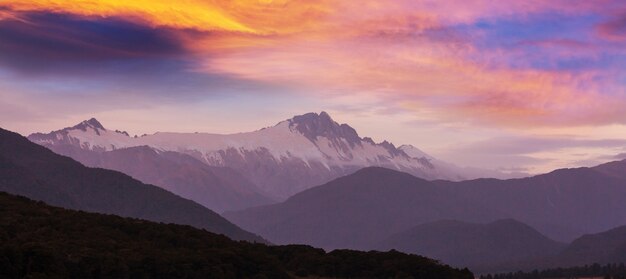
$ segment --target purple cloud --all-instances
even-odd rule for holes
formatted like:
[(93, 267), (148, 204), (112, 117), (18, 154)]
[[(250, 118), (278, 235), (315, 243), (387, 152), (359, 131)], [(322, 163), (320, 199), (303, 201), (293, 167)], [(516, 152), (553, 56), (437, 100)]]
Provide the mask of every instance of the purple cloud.
[(599, 35), (605, 39), (613, 41), (626, 41), (626, 12), (619, 15), (614, 17), (607, 21), (597, 25), (596, 29)]
[(141, 25), (121, 18), (87, 18), (73, 15), (47, 12), (21, 12), (13, 13), (15, 17), (0, 19), (0, 65), (16, 71), (28, 73), (57, 72), (81, 72), (91, 68), (97, 68), (105, 64), (119, 64), (123, 61), (128, 64), (140, 62), (144, 63), (154, 60), (164, 60), (177, 58), (186, 52), (180, 37), (180, 31), (165, 29), (159, 29)]

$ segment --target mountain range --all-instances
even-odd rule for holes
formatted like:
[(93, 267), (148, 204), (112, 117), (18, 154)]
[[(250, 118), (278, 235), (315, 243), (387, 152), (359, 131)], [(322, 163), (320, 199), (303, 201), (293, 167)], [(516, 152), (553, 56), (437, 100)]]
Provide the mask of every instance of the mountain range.
[(335, 249), (342, 248), (367, 250), (375, 248), (374, 244), (391, 235), (408, 229), (418, 224), (446, 219), (456, 219), (477, 222), (486, 222), (503, 216), (490, 208), (460, 198), (428, 181), (406, 173), (378, 167), (371, 167), (362, 169), (350, 175), (339, 178), (323, 185), (306, 190), (293, 196), (281, 203), (251, 208), (241, 211), (224, 213), (225, 217), (244, 228), (262, 235), (273, 243), (282, 244), (292, 243), (307, 244), (327, 249)]
[[(88, 166), (119, 171), (148, 184), (153, 184), (219, 212), (236, 225), (276, 244), (305, 244), (328, 249), (387, 250), (391, 249), (428, 256), (459, 267), (469, 267), (476, 271), (503, 271), (585, 264), (591, 259), (602, 261), (623, 259), (622, 229), (613, 229), (626, 223), (626, 160), (613, 162), (590, 168), (563, 169), (530, 177), (507, 179), (488, 178), (468, 179), (478, 177), (505, 177), (509, 175), (492, 171), (460, 167), (437, 159), (411, 145), (396, 146), (386, 141), (378, 143), (367, 137), (361, 137), (348, 124), (338, 124), (325, 112), (304, 114), (254, 132), (225, 135), (198, 133), (158, 133), (137, 137), (118, 130), (108, 130), (94, 118), (74, 126), (45, 134), (31, 134), (28, 139), (57, 153), (69, 156)], [(65, 189), (56, 185), (24, 194), (37, 200), (47, 196), (53, 205), (56, 199), (66, 199)], [(9, 171), (8, 180), (17, 172), (21, 184), (34, 185), (50, 183), (45, 175)], [(93, 203), (93, 193), (56, 204), (71, 208), (84, 200)], [(159, 217), (112, 212), (121, 215), (160, 221)], [(225, 233), (236, 239), (263, 241), (259, 238), (238, 237)], [(8, 164), (10, 170), (16, 164), (13, 158)], [(22, 194), (29, 187), (12, 191)]]
[(86, 167), (70, 158), (56, 154), (44, 147), (40, 146), (17, 134), (0, 128), (0, 191), (6, 192), (45, 202), (49, 204), (66, 208), (138, 218), (152, 221), (190, 225), (216, 233), (223, 234), (233, 239), (260, 242), (266, 242), (262, 238), (241, 229), (214, 212), (192, 201), (180, 197), (158, 187), (142, 183), (120, 172), (102, 169)]
[[(251, 208), (241, 211), (224, 213), (227, 218), (245, 229), (259, 234), (276, 243), (305, 243), (329, 249), (339, 248), (372, 249), (374, 244), (418, 225), (446, 219), (482, 223), (492, 222), (501, 219), (515, 219), (531, 226), (552, 239), (563, 242), (568, 242), (586, 233), (595, 233), (626, 224), (626, 180), (606, 173), (603, 165), (595, 168), (565, 169), (528, 178), (504, 180), (484, 179), (457, 182), (441, 181), (427, 181), (402, 172), (376, 167), (366, 168), (349, 175), (299, 193), (281, 203)], [(625, 166), (626, 162), (617, 162), (611, 164)]]
[[(256, 190), (245, 181), (240, 193), (226, 193), (233, 185), (229, 183), (215, 182), (212, 190), (225, 192), (214, 196), (237, 197), (222, 202), (229, 204), (247, 204), (251, 206), (266, 203), (270, 200), (282, 200), (294, 194), (369, 166), (379, 166), (406, 172), (425, 179), (439, 179), (458, 180), (482, 177), (507, 177), (511, 175), (493, 171), (459, 167), (434, 158), (410, 145), (398, 147), (387, 141), (376, 143), (371, 138), (359, 136), (355, 129), (346, 124), (338, 124), (326, 112), (299, 115), (270, 127), (251, 132), (226, 135), (202, 133), (180, 133), (158, 132), (154, 134), (130, 137), (126, 132), (105, 129), (103, 125), (95, 119), (84, 121), (75, 126), (47, 133), (37, 133), (27, 136), (31, 141), (43, 145), (60, 154), (70, 156), (88, 165), (114, 169), (127, 173), (147, 183), (154, 183), (184, 197), (192, 199), (217, 211), (238, 209), (243, 206), (228, 207), (206, 197), (207, 193), (192, 189), (198, 186), (188, 181), (164, 182), (136, 174), (131, 163), (118, 160), (114, 162), (95, 157), (111, 151), (119, 151), (118, 156), (135, 160), (132, 155), (119, 155), (129, 148), (143, 146), (154, 149), (154, 153), (174, 152), (190, 156), (207, 165), (215, 167), (229, 168), (257, 186)], [(90, 151), (91, 155), (82, 155), (78, 151)], [(181, 168), (175, 168), (169, 173), (176, 173)], [(185, 175), (175, 175), (179, 178)]]
[[(49, 134), (33, 134), (27, 139), (8, 131), (0, 130), (0, 190), (25, 196), (63, 207), (163, 222), (185, 224), (223, 234), (234, 239), (282, 244), (308, 244), (326, 249), (395, 250), (428, 256), (458, 267), (468, 267), (480, 272), (567, 266), (626, 259), (626, 234), (623, 228), (610, 229), (626, 223), (626, 159), (589, 168), (563, 169), (536, 176), (516, 179), (428, 180), (415, 176), (416, 169), (396, 162), (418, 163), (436, 177), (443, 171), (460, 179), (464, 169), (436, 159), (413, 146), (404, 145), (397, 148), (388, 142), (376, 143), (367, 138), (361, 138), (346, 124), (338, 124), (323, 113), (298, 116), (272, 127), (249, 133), (230, 135), (157, 133), (133, 138), (125, 132), (107, 130), (95, 118)], [(220, 165), (206, 159), (209, 154), (228, 154), (222, 150), (213, 153), (206, 151), (217, 143), (208, 139), (219, 138), (231, 149), (242, 144), (233, 138), (246, 139), (267, 153), (275, 140), (284, 139), (282, 160), (300, 160), (311, 165), (322, 163), (330, 169), (355, 170), (318, 186), (310, 186), (278, 203), (284, 196), (262, 184), (246, 170), (248, 162), (242, 159), (238, 165), (227, 156), (229, 165)], [(319, 152), (327, 153), (318, 146), (325, 139), (335, 152), (333, 156), (343, 156), (345, 168), (335, 166), (338, 157), (326, 156), (324, 161), (307, 160), (305, 155), (293, 156), (289, 148), (300, 151), (302, 138), (314, 144)], [(289, 135), (275, 136), (285, 124), (289, 124)], [(92, 168), (56, 154), (38, 144), (73, 158)], [(387, 158), (377, 153), (359, 153), (370, 149), (375, 151), (384, 148)], [(282, 173), (269, 171), (266, 179), (276, 179)], [(327, 117), (331, 123), (322, 129), (319, 120)], [(257, 168), (267, 168), (266, 159), (257, 162)], [(231, 223), (206, 207), (222, 212)], [(249, 153), (251, 146), (238, 148), (241, 153)], [(318, 119), (308, 123), (307, 117)]]

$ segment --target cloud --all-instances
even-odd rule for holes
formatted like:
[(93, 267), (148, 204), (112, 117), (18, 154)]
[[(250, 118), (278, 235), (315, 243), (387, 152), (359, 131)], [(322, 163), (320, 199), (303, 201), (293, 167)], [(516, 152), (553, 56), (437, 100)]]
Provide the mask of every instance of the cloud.
[(120, 18), (86, 18), (72, 15), (46, 12), (23, 12), (14, 14), (13, 18), (0, 19), (0, 65), (19, 71), (33, 73), (51, 71), (55, 72), (73, 70), (79, 72), (91, 67), (96, 67), (108, 64), (134, 63), (141, 61), (173, 59), (181, 56), (186, 52), (179, 33), (166, 29), (158, 29), (133, 23)]
[(511, 135), (495, 137), (463, 143), (463, 142), (448, 147), (441, 155), (447, 158), (454, 158), (455, 162), (466, 165), (479, 166), (491, 168), (522, 168), (531, 173), (541, 173), (560, 168), (569, 167), (591, 166), (618, 159), (614, 154), (624, 146), (626, 146), (626, 139), (619, 138), (607, 139), (590, 139), (579, 137), (569, 136)]
[(480, 154), (507, 155), (523, 155), (548, 151), (552, 151), (560, 149), (577, 148), (581, 147), (586, 148), (612, 148), (626, 146), (626, 139), (580, 139), (568, 136), (556, 137), (540, 137), (522, 136), (512, 137), (500, 137), (472, 143), (456, 147), (454, 152), (461, 152), (466, 153), (468, 152)]
[(45, 11), (91, 17), (129, 17), (149, 24), (155, 27), (169, 27), (179, 29), (184, 29), (188, 28), (206, 31), (222, 30), (242, 32), (249, 32), (253, 31), (229, 16), (211, 1), (204, 1), (186, 0), (174, 3), (163, 0), (137, 0), (131, 1), (109, 0), (93, 0), (75, 1), (69, 0), (65, 1), (51, 0), (32, 1), (26, 0), (11, 0), (2, 2), (3, 7), (19, 12)]
[[(104, 66), (111, 71), (147, 72), (156, 77), (166, 77), (168, 67), (179, 73), (187, 73), (194, 78), (203, 75), (215, 80), (226, 77), (234, 81), (285, 86), (294, 89), (294, 94), (309, 94), (321, 97), (343, 95), (354, 100), (374, 99), (390, 110), (411, 111), (417, 116), (427, 110), (430, 117), (442, 122), (455, 121), (516, 129), (538, 125), (557, 126), (593, 125), (626, 122), (626, 99), (621, 68), (626, 59), (623, 50), (589, 41), (588, 34), (595, 22), (625, 5), (623, 1), (604, 0), (600, 2), (559, 0), (505, 1), (472, 0), (468, 1), (331, 1), (327, 0), (225, 1), (204, 1), (188, 0), (175, 5), (166, 0), (42, 1), (11, 0), (4, 2), (5, 14), (1, 16), (8, 44), (0, 56), (0, 63), (22, 71), (77, 72)], [(619, 19), (603, 28), (615, 33), (619, 30)], [(183, 74), (174, 76), (184, 81)]]
[(602, 38), (612, 41), (616, 41), (621, 42), (626, 41), (626, 11), (621, 14), (613, 17), (609, 20), (599, 24), (595, 27), (598, 33)]

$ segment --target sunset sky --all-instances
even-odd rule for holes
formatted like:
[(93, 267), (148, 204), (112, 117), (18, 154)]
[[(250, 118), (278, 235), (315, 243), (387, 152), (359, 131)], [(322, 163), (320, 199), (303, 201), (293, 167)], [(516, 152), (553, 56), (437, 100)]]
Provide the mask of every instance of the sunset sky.
[(25, 134), (62, 128), (95, 116), (105, 127), (140, 134), (161, 131), (231, 133), (255, 130), (305, 112), (327, 111), (337, 122), (350, 124), (362, 135), (399, 144), (412, 144), (440, 159), (464, 165), (539, 173), (562, 167), (587, 166), (626, 157), (626, 1), (530, 0), (526, 1), (450, 0), (417, 1), (243, 0), (99, 0), (0, 0), (0, 127)]

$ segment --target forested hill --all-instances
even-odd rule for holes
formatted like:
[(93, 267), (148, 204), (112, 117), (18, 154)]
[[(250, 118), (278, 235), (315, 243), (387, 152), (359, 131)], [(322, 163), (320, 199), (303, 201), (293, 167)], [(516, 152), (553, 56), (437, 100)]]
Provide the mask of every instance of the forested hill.
[(225, 237), (189, 226), (157, 223), (136, 219), (56, 208), (42, 203), (0, 192), (0, 278), (231, 278), (284, 278), (319, 277), (346, 278), (450, 278), (469, 279), (474, 277), (470, 271), (454, 269), (427, 258), (395, 252), (361, 252), (346, 250), (339, 250), (328, 253), (308, 246), (268, 246), (263, 244), (233, 241)]

